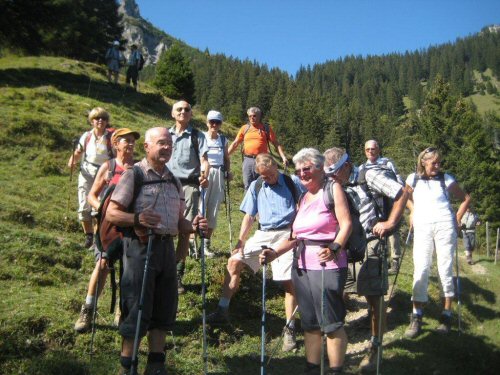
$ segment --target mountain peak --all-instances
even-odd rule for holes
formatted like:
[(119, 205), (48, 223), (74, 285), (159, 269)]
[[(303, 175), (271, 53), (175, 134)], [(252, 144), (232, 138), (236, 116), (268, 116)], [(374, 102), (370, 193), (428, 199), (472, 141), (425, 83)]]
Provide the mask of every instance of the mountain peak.
[(120, 0), (119, 12), (128, 16), (136, 18), (141, 18), (138, 5), (136, 4), (135, 0)]

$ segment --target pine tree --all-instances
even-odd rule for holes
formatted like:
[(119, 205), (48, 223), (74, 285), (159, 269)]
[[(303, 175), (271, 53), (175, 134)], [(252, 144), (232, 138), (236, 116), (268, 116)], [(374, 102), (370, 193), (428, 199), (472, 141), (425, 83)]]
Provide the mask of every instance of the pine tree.
[(162, 93), (164, 95), (174, 99), (183, 99), (194, 105), (194, 82), (193, 73), (190, 66), (190, 60), (184, 56), (181, 48), (178, 43), (174, 43), (170, 48), (161, 55), (156, 70), (154, 84)]

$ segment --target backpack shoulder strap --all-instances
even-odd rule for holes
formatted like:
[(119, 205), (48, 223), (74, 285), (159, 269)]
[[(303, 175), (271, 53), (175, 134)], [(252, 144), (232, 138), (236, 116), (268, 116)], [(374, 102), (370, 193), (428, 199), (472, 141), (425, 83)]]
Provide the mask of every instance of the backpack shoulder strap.
[(113, 158), (108, 160), (108, 174), (106, 179), (107, 185), (113, 179), (115, 172), (117, 163), (115, 158)]
[(225, 149), (225, 147), (227, 144), (227, 138), (224, 134), (220, 134), (221, 144), (222, 144), (222, 148)]
[(200, 162), (199, 143), (199, 132), (197, 129), (193, 127), (192, 129), (190, 139), (191, 137), (191, 143), (194, 149), (197, 159), (198, 163)]
[(323, 199), (325, 206), (329, 209), (327, 210), (333, 211), (335, 206), (333, 193), (332, 189), (333, 185), (334, 182), (332, 180), (328, 179), (325, 183), (323, 187)]
[(111, 140), (114, 130), (106, 129), (105, 133), (106, 145), (107, 147), (108, 155), (110, 158), (114, 158), (114, 154), (112, 145)]
[(292, 194), (292, 196), (296, 206), (298, 205), (299, 199), (300, 198), (295, 184), (290, 176), (283, 174), (283, 177), (286, 185)]
[(90, 141), (92, 134), (92, 130), (86, 132), (86, 135), (83, 146), (83, 152), (85, 156), (86, 154), (87, 147)]
[(263, 184), (263, 180), (261, 176), (259, 176), (256, 181), (255, 188), (256, 196), (258, 199), (258, 196)]

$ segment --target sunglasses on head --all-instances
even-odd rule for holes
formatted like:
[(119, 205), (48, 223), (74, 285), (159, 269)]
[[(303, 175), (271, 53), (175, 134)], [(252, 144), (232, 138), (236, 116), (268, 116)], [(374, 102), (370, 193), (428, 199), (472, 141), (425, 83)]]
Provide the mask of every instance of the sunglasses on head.
[(312, 167), (310, 166), (308, 167), (306, 167), (298, 169), (295, 170), (295, 175), (301, 175), (302, 173), (307, 174), (307, 173), (311, 173)]
[(434, 147), (430, 147), (424, 150), (424, 154), (430, 153), (435, 151), (438, 149)]
[(217, 125), (221, 125), (222, 123), (222, 121), (218, 120), (209, 120), (209, 124), (214, 125), (214, 124)]
[(185, 112), (190, 112), (191, 110), (191, 108), (189, 107), (177, 107), (176, 110), (178, 112), (182, 112), (183, 109), (184, 111)]

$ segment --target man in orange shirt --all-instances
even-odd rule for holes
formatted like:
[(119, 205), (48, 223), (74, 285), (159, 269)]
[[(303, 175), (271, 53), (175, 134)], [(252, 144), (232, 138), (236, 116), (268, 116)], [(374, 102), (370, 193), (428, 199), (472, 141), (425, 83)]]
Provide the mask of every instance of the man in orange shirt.
[(249, 122), (241, 127), (235, 139), (228, 149), (229, 156), (233, 153), (239, 145), (243, 142), (243, 153), (244, 157), (242, 166), (244, 189), (247, 190), (251, 182), (257, 179), (259, 175), (255, 170), (255, 159), (258, 154), (263, 153), (270, 153), (269, 146), (270, 141), (278, 151), (285, 168), (288, 162), (282, 147), (279, 143), (274, 132), (269, 125), (261, 123), (262, 111), (257, 107), (250, 107), (247, 111)]

